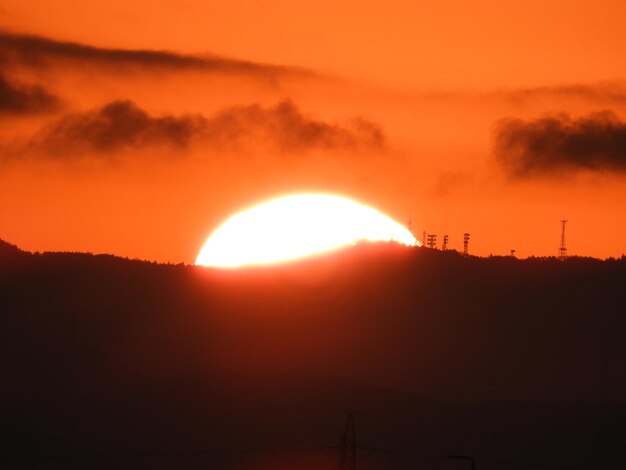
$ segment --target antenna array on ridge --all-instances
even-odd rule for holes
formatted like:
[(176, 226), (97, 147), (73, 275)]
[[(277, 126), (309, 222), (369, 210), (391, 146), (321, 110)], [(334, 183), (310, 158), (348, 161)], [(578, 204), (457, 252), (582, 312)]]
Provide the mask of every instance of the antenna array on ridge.
[(463, 244), (464, 248), (463, 253), (464, 256), (468, 256), (468, 247), (469, 243), (470, 235), (469, 233), (464, 233), (463, 238)]
[(437, 239), (437, 235), (435, 234), (428, 234), (427, 237), (427, 246), (432, 249), (435, 249), (436, 247)]
[(559, 250), (559, 259), (563, 260), (567, 258), (567, 252), (565, 234), (565, 229), (567, 221), (568, 220), (561, 220), (562, 228), (561, 240)]

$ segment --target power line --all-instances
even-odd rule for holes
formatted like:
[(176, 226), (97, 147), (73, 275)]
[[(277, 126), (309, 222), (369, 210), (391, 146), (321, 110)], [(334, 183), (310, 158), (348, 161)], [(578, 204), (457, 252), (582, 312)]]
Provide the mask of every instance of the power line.
[(272, 448), (256, 448), (222, 449), (187, 450), (173, 451), (156, 451), (134, 452), (104, 452), (88, 453), (66, 454), (28, 455), (3, 455), (0, 460), (53, 460), (76, 459), (94, 459), (143, 457), (194, 456), (228, 454), (280, 453), (317, 452), (327, 450), (337, 450), (340, 446), (321, 446), (317, 447)]
[(476, 462), (474, 458), (470, 456), (464, 455), (450, 455), (449, 454), (448, 459), (453, 460), (467, 460), (470, 464), (470, 466), (471, 470), (475, 470), (476, 468)]
[(520, 462), (505, 460), (496, 459), (480, 458), (474, 459), (478, 462), (489, 463), (493, 463), (512, 466), (519, 467), (524, 467), (545, 469), (564, 470), (584, 470), (584, 469), (577, 467), (562, 466), (558, 465), (536, 463)]
[[(0, 461), (11, 461), (26, 460), (30, 461), (45, 460), (94, 459), (104, 459), (154, 457), (169, 457), (202, 456), (236, 454), (289, 453), (332, 451), (343, 450), (344, 446), (331, 445), (327, 446), (280, 448), (254, 448), (190, 450), (168, 451), (130, 452), (112, 452), (65, 454), (31, 455), (4, 455), (0, 457)], [(354, 439), (354, 446), (349, 446), (353, 451), (354, 460), (350, 460), (355, 466), (346, 468), (356, 468), (356, 450), (366, 451), (370, 453), (392, 454), (417, 457), (434, 462), (436, 461), (463, 458), (471, 459), (477, 462), (507, 465), (513, 467), (521, 467), (554, 470), (587, 470), (580, 467), (574, 467), (534, 462), (521, 462), (511, 460), (464, 456), (430, 453), (405, 449), (364, 446), (357, 445)], [(350, 429), (350, 413), (346, 425), (346, 430)]]
[(359, 450), (369, 451), (371, 453), (383, 453), (403, 455), (407, 455), (426, 458), (438, 460), (447, 458), (444, 454), (435, 454), (427, 453), (416, 451), (400, 449), (383, 448), (368, 446), (358, 446)]
[(358, 446), (357, 449), (368, 451), (372, 453), (383, 453), (412, 456), (428, 459), (433, 459), (432, 461), (456, 459), (466, 459), (470, 461), (486, 463), (492, 463), (517, 467), (523, 467), (543, 469), (562, 470), (586, 470), (579, 467), (574, 467), (550, 464), (523, 462), (514, 461), (510, 460), (473, 457), (466, 455), (460, 455), (438, 454), (415, 451), (404, 449), (382, 448), (367, 446)]

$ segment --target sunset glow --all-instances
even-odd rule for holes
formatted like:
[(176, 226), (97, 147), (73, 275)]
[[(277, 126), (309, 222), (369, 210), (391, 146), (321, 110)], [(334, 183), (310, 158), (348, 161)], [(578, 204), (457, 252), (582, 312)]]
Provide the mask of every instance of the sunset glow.
[(301, 194), (278, 198), (246, 210), (231, 217), (210, 236), (196, 259), (197, 265), (220, 267), (233, 267), (281, 262), (324, 252), (361, 241), (394, 241), (406, 245), (417, 245), (416, 240), (408, 229), (377, 210), (343, 197), (320, 194)]
[(0, 344), (11, 365), (3, 369), (3, 469), (63, 467), (98, 468), (297, 470), (422, 468), (507, 470), (527, 467), (563, 469), (626, 469), (626, 318), (624, 305), (626, 280), (626, 0), (469, 1), (117, 0), (0, 0)]

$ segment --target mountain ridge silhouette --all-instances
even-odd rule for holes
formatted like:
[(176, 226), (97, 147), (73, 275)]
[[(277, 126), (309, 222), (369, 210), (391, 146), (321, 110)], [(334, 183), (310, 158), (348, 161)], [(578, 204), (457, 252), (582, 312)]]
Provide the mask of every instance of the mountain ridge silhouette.
[[(229, 270), (161, 264), (102, 255), (74, 253), (30, 253), (0, 248), (0, 309), (4, 394), (2, 410), (7, 430), (2, 449), (7, 468), (39, 468), (49, 460), (31, 461), (22, 457), (181, 450), (326, 446), (338, 443), (346, 410), (356, 410), (360, 443), (374, 447), (403, 448), (439, 455), (452, 452), (509, 460), (590, 466), (620, 463), (626, 418), (626, 380), (621, 371), (626, 359), (624, 304), (626, 260), (481, 258), (385, 243), (359, 245), (319, 257), (279, 266)], [(294, 468), (293, 461), (269, 464), (264, 458), (205, 456), (184, 464), (164, 457), (148, 462), (154, 468)], [(78, 461), (89, 468), (137, 468), (137, 460)], [(378, 453), (370, 455), (367, 468), (413, 468)], [(328, 457), (318, 468), (334, 468), (336, 459), (332, 453)], [(9, 262), (1, 253), (17, 253)]]

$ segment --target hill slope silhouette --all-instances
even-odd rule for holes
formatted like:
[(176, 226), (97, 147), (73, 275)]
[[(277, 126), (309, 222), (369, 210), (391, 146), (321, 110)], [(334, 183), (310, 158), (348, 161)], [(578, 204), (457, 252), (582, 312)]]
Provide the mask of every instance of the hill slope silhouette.
[[(428, 457), (461, 452), (485, 459), (481, 468), (517, 468), (512, 464), (485, 461), (538, 462), (580, 468), (622, 465), (626, 420), (626, 332), (625, 302), (626, 260), (477, 258), (389, 244), (359, 245), (318, 258), (269, 268), (222, 270), (134, 261), (108, 256), (71, 253), (29, 254), (3, 242), (0, 246), (0, 306), (2, 326), (4, 418), (3, 458), (6, 468), (336, 468), (336, 450), (284, 454), (226, 453), (203, 451), (337, 446), (346, 410), (357, 410), (358, 440), (363, 446), (421, 451)], [(361, 451), (360, 468), (463, 468), (459, 462)]]

